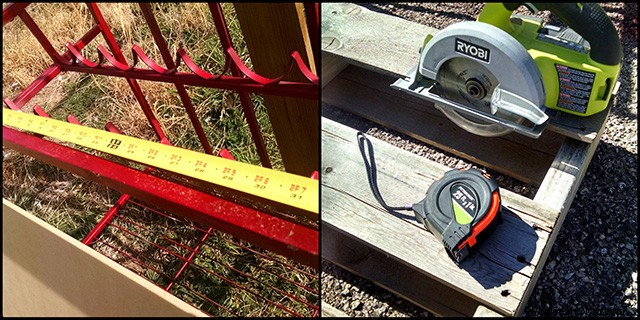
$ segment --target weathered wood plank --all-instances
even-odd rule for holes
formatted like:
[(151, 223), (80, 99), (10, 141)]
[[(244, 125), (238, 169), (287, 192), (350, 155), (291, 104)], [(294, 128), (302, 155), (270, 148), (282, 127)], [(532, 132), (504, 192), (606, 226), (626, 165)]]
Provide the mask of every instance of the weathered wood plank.
[(321, 317), (325, 318), (326, 317), (348, 317), (348, 315), (344, 312), (338, 309), (323, 301), (321, 303)]
[[(500, 137), (496, 138), (480, 137), (467, 132), (454, 124), (440, 112), (436, 111), (432, 104), (409, 95), (404, 95), (389, 87), (393, 78), (352, 66), (349, 66), (337, 77), (323, 88), (322, 101), (420, 140), (489, 168), (536, 186), (541, 183), (564, 137), (551, 132), (544, 132), (539, 141), (521, 136), (520, 141), (515, 141)], [(530, 147), (539, 144), (541, 151)], [(522, 140), (527, 140), (528, 144), (523, 147)]]
[[(554, 211), (560, 212), (553, 230), (549, 236), (549, 240), (542, 253), (540, 259), (544, 264), (551, 250), (556, 238), (584, 176), (602, 135), (604, 131), (604, 126), (602, 126), (596, 135), (592, 143), (587, 143), (580, 141), (568, 139), (563, 145), (557, 155), (534, 199), (538, 203), (544, 204), (549, 208)], [(536, 282), (543, 268), (537, 268), (532, 275), (533, 283)], [(525, 302), (528, 298), (533, 290), (533, 284), (525, 292)], [(611, 101), (605, 113), (605, 122), (609, 114), (612, 103)], [(521, 306), (517, 311), (519, 315), (525, 306)]]
[(498, 313), (481, 305), (479, 305), (475, 312), (473, 316), (476, 317), (499, 317), (502, 316)]
[[(376, 71), (376, 72), (394, 77), (404, 77), (408, 71), (418, 63), (420, 55), (418, 50), (422, 45), (427, 34), (435, 34), (438, 30), (430, 27), (389, 15), (374, 12), (363, 7), (348, 3), (328, 3), (322, 5), (322, 23), (321, 27), (322, 37), (326, 39), (332, 39), (334, 45), (322, 50), (341, 57), (348, 63)], [(551, 112), (557, 114), (552, 116), (546, 131), (554, 131), (566, 136), (589, 143), (595, 139), (597, 133), (604, 123), (606, 117), (601, 113), (586, 118), (557, 112)]]
[[(315, 72), (315, 65), (303, 11), (303, 5), (299, 3), (236, 3), (234, 5), (251, 58), (254, 70), (259, 74), (266, 77), (274, 77), (281, 76), (289, 62), (291, 54), (295, 51), (299, 52), (304, 62), (308, 61), (307, 65)], [(308, 176), (316, 170), (319, 162), (319, 104), (317, 100), (296, 98), (268, 95), (264, 95), (264, 101), (272, 128), (275, 135), (285, 168), (289, 172), (301, 175)], [(284, 80), (308, 82), (300, 72), (292, 72)]]
[[(408, 265), (420, 275), (431, 278), (507, 315), (514, 314), (535, 267), (542, 249), (547, 240), (549, 230), (535, 229), (533, 225), (542, 223), (548, 225), (553, 223), (554, 213), (537, 206), (530, 199), (509, 201), (510, 193), (503, 195), (504, 203), (517, 207), (514, 214), (508, 213), (504, 215), (504, 222), (490, 239), (482, 246), (481, 253), (467, 259), (458, 267), (451, 261), (442, 248), (442, 244), (432, 235), (416, 222), (412, 213), (399, 217), (387, 212), (376, 202), (369, 189), (366, 174), (356, 139), (356, 131), (323, 118), (322, 127), (322, 164), (323, 244), (325, 240), (324, 226), (329, 225), (352, 238), (359, 239), (372, 249), (393, 258), (396, 263)], [(410, 204), (420, 200), (431, 183), (442, 175), (448, 168), (371, 138), (374, 145), (381, 193), (390, 205)], [(539, 210), (545, 213), (535, 219)], [(524, 203), (532, 207), (518, 207)], [(529, 216), (519, 212), (530, 212)]]
[(142, 316), (146, 317), (189, 316), (207, 316), (207, 315), (113, 261), (44, 222), (3, 198), (3, 316), (52, 317), (87, 316), (97, 317)]
[(323, 51), (332, 53), (346, 59), (349, 63), (365, 67), (390, 76), (399, 77), (404, 75), (417, 64), (419, 56), (419, 50), (427, 34), (439, 31), (430, 27), (408, 21), (398, 17), (375, 13), (363, 7), (350, 3), (323, 3), (322, 8), (321, 34), (323, 39), (323, 43), (332, 44), (323, 46)]
[[(322, 88), (347, 67), (349, 64), (342, 59), (331, 54), (323, 51), (322, 54), (322, 68), (321, 86)], [(323, 42), (323, 46), (325, 45)]]

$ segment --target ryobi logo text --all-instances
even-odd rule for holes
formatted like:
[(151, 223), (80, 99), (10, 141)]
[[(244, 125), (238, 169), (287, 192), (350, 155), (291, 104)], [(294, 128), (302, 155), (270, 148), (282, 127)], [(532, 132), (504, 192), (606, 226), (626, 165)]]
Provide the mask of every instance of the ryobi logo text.
[(489, 62), (490, 54), (490, 50), (474, 44), (465, 41), (457, 38), (455, 40), (455, 51), (463, 54), (469, 56), (479, 59), (486, 62)]

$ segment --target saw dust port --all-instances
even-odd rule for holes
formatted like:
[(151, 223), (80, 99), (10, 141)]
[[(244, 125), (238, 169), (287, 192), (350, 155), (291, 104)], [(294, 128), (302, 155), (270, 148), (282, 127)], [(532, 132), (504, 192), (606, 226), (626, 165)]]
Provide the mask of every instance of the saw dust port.
[[(603, 13), (613, 25), (613, 34), (600, 41), (578, 27), (579, 37), (563, 28), (568, 26), (559, 15), (544, 9), (534, 14), (525, 5), (515, 9), (516, 19), (539, 19), (547, 26), (543, 41), (567, 41), (578, 56), (596, 51), (607, 55), (616, 50), (603, 50), (603, 44), (619, 41), (619, 64), (612, 74), (602, 73), (618, 82), (595, 84), (596, 72), (556, 63), (540, 73), (551, 73), (572, 85), (557, 89), (556, 106), (545, 112), (549, 119), (538, 138), (527, 137), (514, 128), (509, 132), (478, 126), (463, 128), (464, 123), (494, 125), (489, 119), (457, 111), (457, 120), (432, 107), (440, 120), (427, 122), (421, 113), (430, 104), (408, 94), (429, 92), (460, 104), (472, 105), (491, 114), (491, 92), (501, 87), (494, 81), (505, 81), (494, 68), (472, 74), (465, 71), (468, 66), (485, 65), (495, 52), (491, 46), (463, 38), (458, 39), (459, 51), (474, 63), (453, 64), (448, 73), (436, 74), (414, 69), (432, 38), (425, 42), (426, 30), (442, 30), (455, 24), (476, 21), (486, 7), (482, 3), (357, 3), (340, 7), (335, 4), (323, 4), (321, 32), (325, 46), (323, 60), (333, 67), (323, 70), (324, 84), (322, 92), (323, 139), (322, 184), (323, 230), (329, 230), (337, 241), (321, 236), (323, 253), (321, 283), (323, 311), (334, 315), (392, 317), (418, 317), (440, 315), (490, 315), (494, 313), (527, 316), (637, 316), (637, 8), (636, 3), (600, 3)], [(505, 205), (513, 211), (512, 197), (518, 197), (524, 202), (550, 199), (543, 205), (564, 213), (561, 227), (529, 220), (520, 211), (503, 212), (504, 220), (485, 244), (497, 251), (479, 249), (482, 259), (498, 260), (513, 271), (503, 276), (486, 276), (498, 269), (469, 268), (464, 262), (455, 267), (440, 241), (425, 241), (433, 247), (412, 246), (403, 254), (406, 241), (421, 242), (415, 235), (423, 230), (411, 210), (386, 210), (385, 206), (400, 208), (421, 201), (427, 188), (410, 197), (407, 191), (439, 178), (429, 172), (474, 168), (487, 172), (498, 183)], [(558, 205), (547, 191), (552, 189), (543, 181), (557, 154), (575, 141), (588, 145), (595, 139), (587, 158), (574, 164), (581, 177), (565, 205)], [(589, 134), (576, 134), (572, 139), (555, 127), (559, 120), (569, 114), (586, 119), (601, 117), (601, 123)], [(368, 159), (375, 158), (380, 201), (369, 186), (366, 167), (355, 135), (359, 132), (368, 136), (373, 146)], [(500, 153), (497, 144), (481, 142), (505, 139), (516, 135), (518, 154)], [(492, 247), (491, 241), (513, 226), (520, 229), (506, 245)], [(500, 159), (463, 157), (457, 150), (474, 148), (481, 149), (478, 154), (500, 154)], [(550, 158), (534, 156), (532, 141), (548, 141)], [(588, 100), (594, 87), (601, 98), (614, 92), (611, 105), (598, 105)], [(527, 288), (509, 286), (514, 281), (535, 271), (538, 276)], [(455, 308), (426, 310), (430, 298), (442, 304), (457, 301)], [(430, 269), (415, 271), (435, 256), (446, 272)], [(517, 116), (508, 122), (534, 128), (536, 119)], [(348, 168), (324, 146), (343, 147), (340, 159), (348, 159)], [(496, 308), (482, 308), (467, 299), (474, 294)], [(545, 87), (544, 103), (536, 100), (540, 92), (530, 94), (527, 100), (546, 107), (550, 105)], [(576, 121), (565, 129), (575, 132), (586, 129), (585, 121)], [(363, 25), (358, 28), (341, 28), (351, 16)], [(511, 306), (500, 301), (522, 298), (523, 303)], [(434, 132), (447, 132), (448, 140), (436, 140)], [(498, 132), (497, 136), (477, 140), (480, 133)], [(391, 87), (395, 81), (405, 81), (404, 90)], [(532, 168), (546, 168), (541, 176), (534, 176)], [(334, 218), (324, 212), (326, 208), (342, 214)], [(437, 88), (438, 82), (451, 82), (447, 89)], [(423, 275), (442, 277), (430, 283)], [(359, 222), (342, 225), (340, 219)], [(346, 209), (350, 197), (358, 199)], [(470, 279), (466, 283), (455, 282), (457, 278)], [(456, 38), (451, 41), (451, 51), (455, 50)], [(466, 291), (463, 296), (450, 288)], [(614, 66), (605, 58), (594, 58)], [(422, 238), (435, 237), (426, 232)], [(593, 112), (594, 116), (576, 115)], [(370, 219), (356, 220), (359, 215)], [(540, 249), (535, 243), (547, 244)], [(554, 167), (561, 171), (568, 167)]]

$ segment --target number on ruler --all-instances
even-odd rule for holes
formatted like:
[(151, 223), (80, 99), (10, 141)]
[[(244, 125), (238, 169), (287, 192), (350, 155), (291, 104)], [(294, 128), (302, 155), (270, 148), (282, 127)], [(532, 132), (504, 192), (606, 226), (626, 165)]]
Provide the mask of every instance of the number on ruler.
[(264, 190), (269, 181), (269, 178), (264, 176), (256, 175), (254, 179), (255, 184), (254, 187), (255, 188), (259, 189)]
[(126, 151), (127, 154), (133, 154), (135, 151), (136, 145), (132, 143), (129, 143)]
[(291, 184), (289, 191), (291, 191), (290, 198), (299, 199), (303, 198), (302, 197), (302, 192), (303, 194), (305, 190), (306, 192), (306, 187), (295, 184)]
[(199, 160), (197, 160), (195, 164), (195, 171), (198, 172), (203, 173), (207, 165), (207, 163)]
[(149, 151), (147, 157), (149, 159), (155, 159), (156, 155), (157, 157), (158, 151), (158, 150), (153, 149), (149, 149)]
[(179, 155), (172, 154), (171, 158), (170, 159), (170, 163), (171, 165), (175, 165), (179, 164), (180, 159), (181, 161), (181, 156)]
[(102, 139), (99, 135), (95, 135), (91, 142), (93, 144), (97, 144), (100, 142), (98, 141)]
[(223, 179), (229, 180), (231, 181), (235, 175), (236, 174), (236, 170), (231, 168), (225, 167), (223, 170)]
[(120, 146), (121, 142), (119, 139), (114, 139), (116, 138), (112, 139), (111, 140), (107, 146), (108, 147), (113, 149), (117, 149)]

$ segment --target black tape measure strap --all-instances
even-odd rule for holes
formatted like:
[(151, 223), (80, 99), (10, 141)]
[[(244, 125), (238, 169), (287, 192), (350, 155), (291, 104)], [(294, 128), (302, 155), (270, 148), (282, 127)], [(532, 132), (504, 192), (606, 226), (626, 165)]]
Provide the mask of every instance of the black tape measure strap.
[[(376, 199), (382, 207), (389, 211), (400, 210), (411, 210), (412, 206), (410, 205), (402, 207), (394, 207), (387, 205), (381, 195), (377, 185), (377, 170), (374, 156), (373, 151), (373, 147), (370, 141), (362, 132), (358, 132), (357, 135), (359, 148), (364, 162), (369, 184), (373, 194)], [(367, 150), (368, 152), (368, 158), (367, 155)]]

